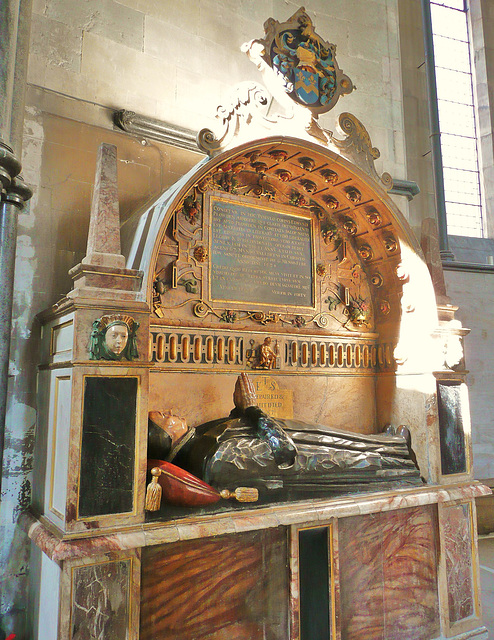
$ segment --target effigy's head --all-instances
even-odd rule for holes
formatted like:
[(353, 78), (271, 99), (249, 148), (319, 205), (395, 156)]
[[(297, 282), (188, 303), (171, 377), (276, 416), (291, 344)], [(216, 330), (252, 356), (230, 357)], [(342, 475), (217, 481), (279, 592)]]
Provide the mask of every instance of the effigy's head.
[(234, 403), (236, 408), (243, 410), (251, 406), (257, 406), (257, 398), (254, 385), (248, 374), (242, 373), (237, 379), (233, 397)]

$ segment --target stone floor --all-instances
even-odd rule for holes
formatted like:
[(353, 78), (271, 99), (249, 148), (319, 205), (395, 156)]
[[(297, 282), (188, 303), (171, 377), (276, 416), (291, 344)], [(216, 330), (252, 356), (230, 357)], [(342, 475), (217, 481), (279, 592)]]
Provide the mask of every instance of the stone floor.
[(489, 629), (489, 639), (494, 640), (494, 535), (490, 533), (490, 536), (479, 538), (479, 553), (480, 575), (482, 594), (483, 623)]

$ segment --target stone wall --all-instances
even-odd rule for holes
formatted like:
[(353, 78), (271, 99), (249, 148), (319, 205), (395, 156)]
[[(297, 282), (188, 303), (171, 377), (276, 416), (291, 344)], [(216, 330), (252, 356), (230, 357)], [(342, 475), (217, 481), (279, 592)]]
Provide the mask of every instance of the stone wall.
[(467, 379), (469, 388), (474, 464), (474, 472), (477, 479), (494, 479), (494, 444), (493, 415), (494, 345), (494, 307), (492, 303), (494, 296), (494, 273), (477, 273), (458, 271), (445, 271), (448, 294), (454, 303), (461, 305), (457, 315), (464, 326), (470, 328), (471, 332), (465, 339), (465, 356), (469, 373)]

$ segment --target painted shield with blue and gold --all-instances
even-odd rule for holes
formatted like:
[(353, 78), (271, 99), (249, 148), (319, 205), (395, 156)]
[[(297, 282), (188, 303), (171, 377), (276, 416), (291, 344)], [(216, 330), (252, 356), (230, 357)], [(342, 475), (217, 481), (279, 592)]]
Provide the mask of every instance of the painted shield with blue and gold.
[(319, 75), (303, 69), (296, 68), (293, 69), (294, 77), (294, 91), (301, 102), (308, 105), (313, 105), (318, 103), (319, 99)]

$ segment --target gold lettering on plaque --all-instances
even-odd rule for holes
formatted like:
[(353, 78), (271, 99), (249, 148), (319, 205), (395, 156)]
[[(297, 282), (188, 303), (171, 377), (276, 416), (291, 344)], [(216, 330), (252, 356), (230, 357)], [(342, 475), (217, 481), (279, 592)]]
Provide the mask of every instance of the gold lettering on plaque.
[(258, 406), (269, 415), (274, 418), (289, 419), (293, 419), (293, 391), (286, 389), (280, 389), (278, 384), (273, 377), (265, 376), (255, 376), (254, 381), (258, 402)]
[(312, 241), (312, 223), (310, 217), (288, 214), (265, 208), (214, 198), (211, 202), (211, 233), (210, 254), (211, 258), (210, 299), (265, 304), (279, 304), (313, 308), (314, 303)]

